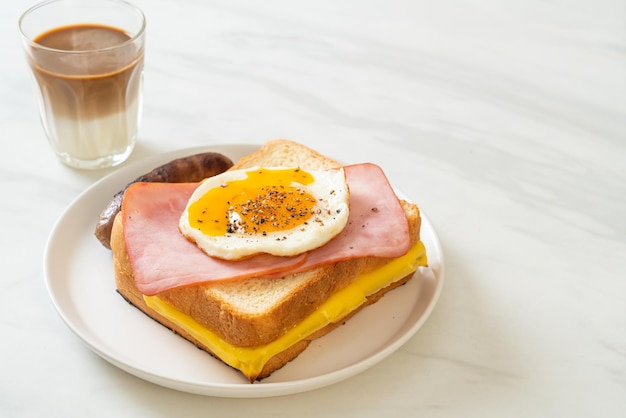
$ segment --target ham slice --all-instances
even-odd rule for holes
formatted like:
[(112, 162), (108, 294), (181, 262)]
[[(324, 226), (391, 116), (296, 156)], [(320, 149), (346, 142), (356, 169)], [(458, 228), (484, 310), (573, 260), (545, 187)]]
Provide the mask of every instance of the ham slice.
[(347, 225), (340, 234), (324, 246), (295, 257), (282, 257), (262, 255), (239, 261), (222, 260), (208, 256), (185, 238), (178, 230), (178, 220), (198, 183), (135, 183), (125, 193), (122, 208), (126, 248), (137, 287), (143, 294), (152, 295), (175, 288), (200, 284), (218, 280), (230, 280), (253, 277), (282, 275), (302, 271), (323, 265), (360, 257), (398, 257), (406, 253), (410, 246), (409, 228), (405, 214), (395, 194), (382, 170), (372, 163), (345, 166), (346, 177), (350, 190), (350, 213)]
[(295, 268), (306, 259), (306, 254), (293, 257), (277, 257), (269, 255), (260, 255), (236, 262), (209, 257), (179, 232), (178, 223), (181, 214), (198, 183), (135, 183), (129, 187), (125, 193), (122, 205), (125, 244), (136, 285), (139, 291), (146, 295), (154, 295), (169, 289), (193, 285), (214, 280), (229, 280), (246, 278), (269, 274), (275, 274)]
[(365, 163), (356, 165), (345, 166), (346, 179), (350, 189), (350, 212), (347, 225), (340, 234), (323, 247), (310, 251), (304, 263), (294, 269), (294, 272), (302, 271), (322, 265), (355, 258), (368, 257), (381, 257), (392, 258), (399, 257), (407, 253), (410, 248), (409, 226), (404, 212), (393, 190), (381, 168), (371, 163)]

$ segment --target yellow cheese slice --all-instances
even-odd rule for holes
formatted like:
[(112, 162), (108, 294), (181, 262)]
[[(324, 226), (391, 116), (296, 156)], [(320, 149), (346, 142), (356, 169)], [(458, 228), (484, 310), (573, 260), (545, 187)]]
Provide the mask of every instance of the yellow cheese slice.
[(339, 321), (364, 303), (367, 297), (410, 274), (419, 267), (428, 264), (424, 245), (420, 241), (405, 255), (396, 259), (373, 271), (361, 275), (345, 288), (335, 293), (315, 311), (296, 326), (277, 339), (265, 345), (254, 347), (241, 347), (232, 345), (210, 330), (202, 326), (192, 318), (165, 302), (157, 296), (143, 296), (146, 303), (153, 310), (182, 328), (204, 345), (225, 363), (241, 371), (246, 376), (257, 376), (270, 358), (309, 336), (328, 325)]

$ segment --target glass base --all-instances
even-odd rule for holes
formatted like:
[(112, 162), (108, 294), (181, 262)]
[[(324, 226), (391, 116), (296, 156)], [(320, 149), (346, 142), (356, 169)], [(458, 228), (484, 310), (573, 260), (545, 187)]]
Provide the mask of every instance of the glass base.
[(91, 170), (103, 169), (116, 166), (127, 160), (134, 150), (134, 143), (125, 148), (124, 152), (106, 155), (95, 159), (86, 160), (75, 157), (66, 153), (57, 152), (57, 155), (63, 164), (73, 168)]

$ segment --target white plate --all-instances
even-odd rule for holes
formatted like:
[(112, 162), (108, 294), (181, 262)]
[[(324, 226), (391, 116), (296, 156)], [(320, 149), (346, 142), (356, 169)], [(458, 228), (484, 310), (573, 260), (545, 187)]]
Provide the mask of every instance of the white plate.
[[(80, 194), (61, 216), (50, 235), (44, 255), (45, 278), (49, 293), (58, 312), (69, 328), (96, 353), (114, 365), (136, 376), (159, 385), (191, 393), (227, 397), (265, 397), (291, 394), (323, 387), (355, 375), (378, 363), (405, 343), (426, 321), (438, 299), (442, 289), (444, 273), (443, 257), (439, 241), (431, 224), (423, 214), (421, 235), (428, 252), (429, 268), (420, 268), (415, 277), (399, 290), (391, 291), (377, 303), (365, 309), (341, 327), (312, 343), (300, 356), (265, 380), (251, 384), (240, 374), (155, 322), (128, 303), (116, 292), (110, 252), (97, 241), (93, 234), (95, 223), (100, 212), (114, 194), (131, 180), (159, 165), (175, 158), (208, 150), (204, 147), (177, 151), (147, 159), (120, 169), (97, 182)], [(207, 148), (227, 155), (234, 161), (258, 148), (250, 145), (224, 145)]]

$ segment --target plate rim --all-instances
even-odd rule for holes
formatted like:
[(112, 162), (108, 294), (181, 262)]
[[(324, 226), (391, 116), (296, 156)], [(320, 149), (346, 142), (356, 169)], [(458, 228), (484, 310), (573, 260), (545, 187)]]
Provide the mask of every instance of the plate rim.
[[(430, 235), (431, 245), (435, 248), (427, 248), (429, 255), (433, 253), (437, 255), (437, 270), (433, 272), (436, 281), (434, 291), (423, 312), (403, 334), (374, 353), (356, 362), (324, 374), (297, 380), (282, 382), (231, 383), (219, 383), (211, 384), (180, 380), (175, 378), (166, 378), (122, 361), (87, 338), (65, 311), (54, 288), (54, 279), (51, 272), (54, 263), (51, 258), (52, 245), (62, 233), (61, 229), (70, 211), (94, 190), (100, 188), (109, 183), (118, 181), (120, 188), (142, 173), (143, 168), (149, 164), (156, 166), (178, 157), (206, 151), (221, 152), (228, 156), (228, 150), (237, 149), (247, 153), (258, 149), (261, 145), (237, 143), (234, 144), (218, 144), (183, 148), (142, 158), (104, 176), (79, 193), (57, 218), (47, 238), (43, 256), (44, 278), (47, 292), (57, 313), (74, 334), (95, 353), (108, 362), (132, 375), (155, 384), (184, 392), (209, 396), (239, 398), (255, 398), (288, 395), (312, 390), (331, 385), (354, 376), (374, 366), (396, 351), (415, 335), (428, 319), (438, 302), (443, 289), (445, 278), (445, 263), (441, 243), (433, 226), (425, 212), (420, 206), (422, 234), (426, 232)], [(404, 192), (396, 190), (399, 196), (410, 200)], [(133, 171), (139, 172), (133, 177)]]

